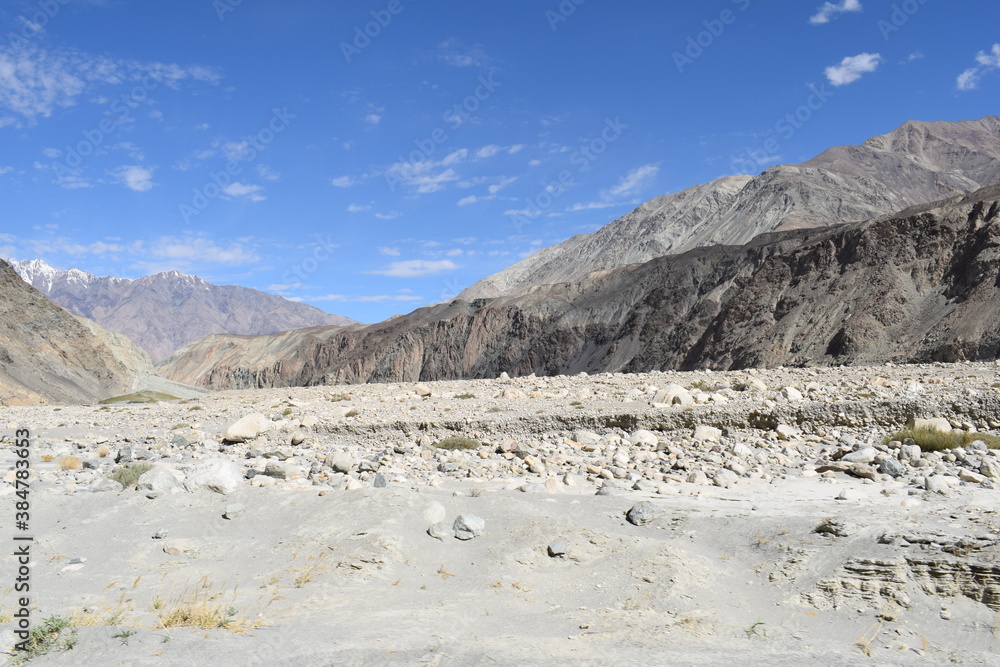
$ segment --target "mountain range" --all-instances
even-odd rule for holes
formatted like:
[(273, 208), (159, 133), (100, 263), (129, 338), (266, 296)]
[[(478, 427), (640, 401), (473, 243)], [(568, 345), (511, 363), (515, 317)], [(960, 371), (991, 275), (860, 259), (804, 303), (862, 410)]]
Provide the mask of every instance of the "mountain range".
[(148, 276), (136, 280), (114, 277), (100, 277), (75, 269), (57, 270), (40, 260), (9, 262), (23, 279), (58, 304), (73, 313), (93, 320), (108, 330), (125, 335), (146, 351), (154, 363), (158, 363), (179, 347), (214, 333), (257, 335), (322, 325), (342, 326), (357, 323), (347, 318), (329, 314), (311, 306), (248, 288), (230, 285), (218, 286), (197, 277), (175, 271)]
[(948, 122), (908, 122), (888, 134), (871, 138), (859, 145), (832, 148), (804, 163), (771, 167), (757, 176), (730, 176), (677, 193), (658, 197), (593, 233), (575, 236), (564, 242), (541, 250), (504, 270), (475, 283), (457, 296), (465, 300), (521, 293), (535, 286), (581, 280), (591, 273), (712, 245), (741, 245), (763, 233), (800, 228), (811, 228), (860, 221), (902, 210), (906, 207), (960, 195), (1000, 181), (1000, 117), (990, 116), (974, 121)]

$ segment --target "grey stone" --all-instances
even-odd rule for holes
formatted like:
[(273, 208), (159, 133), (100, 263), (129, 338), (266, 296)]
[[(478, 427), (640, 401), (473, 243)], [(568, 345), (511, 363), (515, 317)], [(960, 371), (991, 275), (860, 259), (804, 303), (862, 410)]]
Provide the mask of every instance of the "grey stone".
[(386, 488), (388, 485), (387, 481), (385, 477), (382, 473), (376, 473), (372, 479), (372, 488)]
[(453, 529), (455, 533), (455, 537), (461, 540), (469, 540), (481, 535), (485, 527), (485, 520), (477, 516), (473, 515), (462, 514), (457, 517), (453, 525)]
[(721, 429), (706, 425), (700, 425), (696, 427), (693, 435), (694, 439), (706, 442), (716, 442), (722, 439), (723, 433)]
[(562, 540), (556, 540), (551, 543), (547, 549), (549, 557), (556, 557), (565, 555), (567, 551), (566, 543)]
[(325, 459), (325, 464), (337, 472), (342, 473), (349, 473), (354, 467), (355, 463), (352, 457), (348, 453), (341, 451), (329, 453)]
[(427, 532), (430, 536), (444, 541), (447, 538), (455, 536), (455, 532), (452, 526), (443, 521), (432, 525), (428, 528)]
[(901, 447), (900, 459), (912, 463), (920, 459), (922, 454), (922, 452), (919, 446), (915, 444), (905, 444)]
[(115, 463), (122, 464), (126, 464), (132, 462), (134, 458), (133, 455), (133, 450), (131, 446), (124, 446), (118, 450), (115, 459)]
[(152, 539), (159, 540), (165, 539), (168, 534), (168, 529), (161, 529), (152, 535)]
[(628, 510), (626, 517), (627, 521), (637, 526), (641, 526), (646, 525), (654, 521), (661, 513), (658, 509), (652, 502), (646, 501), (638, 503)]
[(888, 475), (892, 477), (897, 478), (906, 474), (906, 468), (900, 463), (894, 459), (886, 457), (879, 465), (877, 469), (880, 474)]
[(181, 491), (180, 482), (175, 474), (164, 466), (160, 465), (154, 465), (151, 469), (139, 477), (137, 484), (137, 491), (146, 491), (157, 492), (165, 494), (174, 494)]
[(433, 525), (443, 522), (446, 516), (446, 509), (440, 502), (432, 502), (426, 507), (421, 516), (426, 522)]
[(952, 488), (944, 476), (930, 476), (924, 478), (924, 487), (927, 492), (943, 495), (948, 495)]
[(230, 494), (237, 490), (243, 481), (243, 475), (239, 467), (230, 460), (217, 458), (207, 460), (194, 466), (187, 471), (187, 478), (184, 483), (184, 487), (189, 491), (193, 491), (203, 488), (223, 494)]
[(245, 513), (246, 509), (244, 505), (240, 504), (228, 504), (225, 509), (224, 518), (228, 520), (235, 520)]
[(260, 413), (254, 413), (245, 416), (233, 424), (228, 428), (224, 437), (224, 441), (237, 443), (249, 441), (256, 438), (261, 434), (269, 430), (274, 424), (271, 419)]
[(977, 440), (972, 442), (965, 446), (965, 450), (970, 451), (983, 452), (989, 452), (989, 447), (985, 442), (981, 440)]
[(113, 480), (106, 478), (100, 478), (89, 487), (90, 491), (95, 492), (120, 492), (124, 489), (121, 484)]

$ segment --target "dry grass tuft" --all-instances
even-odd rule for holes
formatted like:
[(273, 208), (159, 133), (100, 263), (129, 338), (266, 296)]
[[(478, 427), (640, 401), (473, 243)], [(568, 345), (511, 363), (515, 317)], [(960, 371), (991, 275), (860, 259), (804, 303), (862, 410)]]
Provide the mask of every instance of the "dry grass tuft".
[(902, 442), (909, 438), (913, 439), (922, 451), (944, 451), (964, 446), (978, 440), (985, 442), (990, 449), (1000, 449), (1000, 437), (978, 432), (968, 433), (961, 431), (944, 432), (931, 428), (910, 429), (908, 428), (886, 436), (883, 441), (884, 445), (894, 441)]
[(437, 441), (433, 446), (440, 449), (449, 450), (468, 450), (477, 449), (483, 444), (478, 440), (462, 436), (453, 436)]
[(110, 453), (110, 448), (106, 445), (100, 445), (97, 451), (97, 455), (101, 458), (106, 458)]
[(80, 470), (84, 467), (81, 461), (77, 456), (65, 456), (60, 458), (57, 465), (62, 470)]

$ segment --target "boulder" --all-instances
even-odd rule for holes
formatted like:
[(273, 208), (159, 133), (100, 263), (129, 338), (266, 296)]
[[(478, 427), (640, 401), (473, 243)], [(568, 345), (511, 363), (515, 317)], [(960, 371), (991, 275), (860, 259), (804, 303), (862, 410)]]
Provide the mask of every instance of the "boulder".
[(189, 491), (195, 491), (199, 489), (206, 489), (223, 494), (229, 494), (235, 492), (243, 482), (243, 476), (239, 467), (231, 461), (225, 459), (217, 458), (207, 460), (188, 469), (184, 487)]
[(224, 439), (226, 442), (237, 443), (247, 442), (256, 438), (261, 434), (269, 430), (273, 424), (272, 420), (260, 413), (254, 413), (245, 416), (230, 426), (227, 430)]

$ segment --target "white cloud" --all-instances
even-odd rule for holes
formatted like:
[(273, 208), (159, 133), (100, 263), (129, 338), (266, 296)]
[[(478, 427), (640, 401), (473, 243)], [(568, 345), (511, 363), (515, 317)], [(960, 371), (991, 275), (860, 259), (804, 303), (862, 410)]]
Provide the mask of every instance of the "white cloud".
[(258, 255), (251, 249), (246, 248), (242, 243), (237, 242), (225, 247), (219, 246), (213, 241), (202, 236), (188, 235), (182, 238), (172, 237), (161, 237), (150, 249), (152, 256), (161, 259), (175, 260), (186, 263), (192, 261), (205, 262), (219, 264), (242, 265), (249, 264), (259, 261)]
[(226, 142), (221, 145), (221, 150), (228, 161), (239, 162), (248, 159), (254, 154), (254, 150), (246, 139), (238, 142)]
[(379, 247), (378, 250), (379, 253), (387, 256), (396, 257), (400, 256), (400, 249), (395, 247)]
[(469, 158), (469, 151), (463, 148), (452, 152), (439, 161), (431, 160), (399, 162), (390, 165), (386, 171), (386, 177), (388, 181), (401, 183), (416, 190), (420, 195), (441, 191), (450, 183), (461, 180), (459, 175), (452, 167), (461, 163)]
[(240, 182), (234, 182), (222, 188), (222, 192), (226, 195), (234, 198), (245, 197), (255, 202), (263, 201), (267, 198), (260, 194), (262, 191), (262, 186), (256, 185), (244, 184)]
[(518, 153), (526, 147), (522, 144), (512, 145), (508, 150), (508, 153), (512, 155)]
[[(567, 209), (568, 212), (575, 212), (587, 210), (597, 210), (622, 205), (628, 201), (623, 201), (636, 195), (645, 186), (658, 175), (660, 169), (657, 165), (649, 164), (634, 169), (625, 176), (621, 178), (618, 184), (610, 188), (600, 191), (600, 200), (587, 203), (577, 203)], [(526, 212), (520, 212), (523, 216)]]
[(383, 117), (375, 113), (371, 113), (364, 118), (365, 122), (372, 126), (377, 126), (380, 122)]
[(69, 49), (46, 49), (35, 43), (23, 41), (0, 48), (0, 109), (13, 114), (10, 122), (0, 124), (34, 125), (38, 119), (50, 117), (55, 110), (76, 105), (82, 95), (102, 85), (122, 86), (141, 83), (147, 75), (172, 88), (177, 88), (182, 81), (190, 80), (217, 84), (220, 77), (214, 70), (202, 66), (184, 67), (174, 64), (117, 59), (89, 54)]
[(381, 213), (379, 212), (374, 214), (374, 217), (381, 220), (392, 220), (397, 218), (401, 216), (401, 213), (393, 211), (388, 213)]
[(394, 262), (386, 269), (369, 272), (373, 274), (395, 277), (420, 277), (458, 269), (459, 267), (449, 260), (430, 261), (426, 260), (405, 260), (407, 261)]
[(820, 8), (816, 14), (810, 17), (809, 22), (814, 25), (824, 24), (827, 23), (838, 14), (849, 12), (862, 12), (862, 6), (860, 0), (842, 0), (838, 3), (826, 2)]
[(256, 169), (258, 174), (262, 179), (273, 182), (280, 180), (281, 176), (280, 174), (274, 171), (266, 165), (259, 164)]
[(501, 151), (501, 147), (497, 145), (487, 145), (479, 149), (476, 153), (476, 159), (483, 159), (495, 156)]
[(347, 208), (347, 212), (354, 213), (358, 213), (370, 210), (372, 206), (355, 204), (351, 203)]
[(353, 186), (357, 184), (357, 182), (353, 177), (349, 176), (340, 176), (342, 177), (333, 178), (331, 182), (333, 186), (340, 188), (348, 188)]
[(154, 184), (152, 182), (153, 170), (145, 167), (133, 165), (131, 166), (123, 166), (112, 172), (119, 182), (135, 192), (145, 192), (151, 190)]
[(10, 166), (0, 166), (0, 175), (3, 175), (8, 173), (14, 170), (14, 167)]
[(458, 201), (457, 205), (461, 207), (469, 205), (474, 204), (480, 201), (478, 197), (473, 195), (470, 195)]
[(957, 86), (959, 90), (964, 91), (975, 90), (978, 86), (981, 75), (985, 72), (997, 69), (1000, 69), (1000, 43), (992, 45), (990, 52), (980, 51), (975, 58), (978, 67), (970, 68), (960, 74), (957, 79)]
[(880, 54), (863, 53), (856, 56), (844, 58), (839, 65), (827, 67), (825, 73), (830, 83), (835, 86), (847, 85), (856, 81), (864, 74), (876, 71), (883, 60)]

